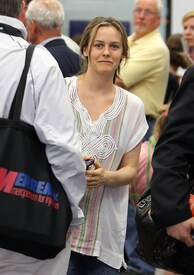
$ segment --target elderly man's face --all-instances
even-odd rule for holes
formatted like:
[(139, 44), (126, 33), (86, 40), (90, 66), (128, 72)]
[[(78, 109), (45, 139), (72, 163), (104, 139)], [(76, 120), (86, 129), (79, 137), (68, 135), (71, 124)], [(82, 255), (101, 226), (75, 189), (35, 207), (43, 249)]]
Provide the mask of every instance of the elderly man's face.
[(139, 0), (135, 6), (133, 16), (134, 25), (135, 31), (140, 37), (145, 35), (151, 32), (160, 26), (160, 15), (157, 9), (157, 5), (155, 0)]

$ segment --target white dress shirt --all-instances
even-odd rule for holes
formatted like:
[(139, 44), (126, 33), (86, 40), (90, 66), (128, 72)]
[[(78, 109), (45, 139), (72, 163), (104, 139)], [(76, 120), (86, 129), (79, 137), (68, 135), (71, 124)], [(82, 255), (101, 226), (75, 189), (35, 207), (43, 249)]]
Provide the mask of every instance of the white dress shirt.
[[(57, 63), (50, 53), (43, 46), (39, 45), (35, 48), (31, 62), (27, 78), (26, 86), (21, 115), (22, 120), (34, 126), (38, 136), (42, 142), (46, 144), (46, 153), (54, 174), (62, 184), (66, 192), (69, 199), (73, 215), (72, 225), (77, 225), (83, 222), (84, 216), (82, 211), (78, 205), (85, 192), (85, 166), (82, 158), (80, 141), (78, 133), (76, 129), (75, 120), (71, 105), (62, 74)], [(26, 31), (22, 22), (14, 18), (4, 16), (0, 16), (0, 23), (8, 24), (20, 30), (24, 38), (10, 35), (0, 32), (0, 62), (1, 66), (0, 75), (0, 117), (8, 118), (10, 107), (24, 66), (26, 49), (29, 43), (24, 40), (26, 37)], [(4, 249), (0, 249), (0, 274), (26, 274), (36, 274), (41, 275), (49, 274), (64, 275), (68, 264), (70, 249), (68, 242), (66, 247), (57, 257), (51, 260), (43, 261), (28, 257), (21, 254), (10, 251)]]

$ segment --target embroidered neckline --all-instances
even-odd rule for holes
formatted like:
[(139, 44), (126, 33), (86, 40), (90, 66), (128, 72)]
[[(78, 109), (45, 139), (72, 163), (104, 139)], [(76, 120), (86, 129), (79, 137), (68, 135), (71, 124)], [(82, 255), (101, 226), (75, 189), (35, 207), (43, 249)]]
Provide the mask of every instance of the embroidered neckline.
[(115, 86), (115, 96), (112, 104), (106, 111), (101, 114), (97, 120), (92, 121), (92, 120), (87, 110), (83, 104), (82, 104), (78, 95), (78, 82), (77, 77), (72, 77), (74, 78), (72, 82), (73, 86), (71, 90), (71, 92), (70, 96), (74, 107), (78, 112), (83, 114), (84, 112), (85, 120), (87, 115), (87, 120), (89, 120), (90, 124), (98, 124), (105, 116), (106, 120), (111, 120), (113, 119), (119, 114), (123, 107), (125, 99), (125, 97), (121, 90), (121, 88), (117, 86)]
[(125, 103), (126, 94), (122, 92), (121, 88), (115, 85), (115, 96), (112, 104), (109, 109), (101, 114), (97, 120), (92, 121), (90, 116), (87, 110), (81, 102), (78, 93), (78, 82), (77, 77), (73, 77), (70, 92), (70, 96), (72, 104), (75, 109), (80, 115), (82, 126), (82, 131), (80, 134), (82, 145), (82, 153), (85, 154), (90, 155), (96, 158), (101, 159), (105, 159), (113, 153), (117, 148), (115, 141), (111, 135), (106, 132), (106, 126), (108, 121), (111, 121), (118, 116), (122, 109)]

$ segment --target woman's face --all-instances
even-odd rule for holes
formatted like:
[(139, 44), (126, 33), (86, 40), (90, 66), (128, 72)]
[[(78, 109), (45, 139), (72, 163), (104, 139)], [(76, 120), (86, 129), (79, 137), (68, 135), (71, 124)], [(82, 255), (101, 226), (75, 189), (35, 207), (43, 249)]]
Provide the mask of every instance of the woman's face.
[(84, 55), (88, 57), (88, 70), (92, 70), (99, 73), (104, 74), (110, 74), (112, 78), (120, 63), (122, 56), (123, 51), (123, 47), (122, 38), (120, 33), (115, 27), (111, 26), (103, 26), (98, 28), (98, 29), (91, 46), (89, 42), (89, 46), (84, 49)]
[(193, 47), (194, 45), (194, 17), (192, 17), (188, 19), (183, 23), (183, 38), (187, 41), (188, 45), (188, 46)]

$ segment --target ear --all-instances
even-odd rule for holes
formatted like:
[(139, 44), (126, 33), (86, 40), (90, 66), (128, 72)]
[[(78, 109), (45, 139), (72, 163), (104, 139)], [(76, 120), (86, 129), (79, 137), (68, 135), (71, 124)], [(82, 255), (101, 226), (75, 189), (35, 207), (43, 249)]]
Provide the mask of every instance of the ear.
[(35, 44), (38, 43), (38, 34), (37, 25), (35, 21), (33, 19), (31, 22), (27, 22), (26, 27), (28, 34), (28, 38), (26, 39), (30, 42)]
[(83, 55), (86, 57), (88, 57), (88, 48), (86, 47), (84, 47), (83, 51)]
[(22, 4), (21, 11), (18, 18), (20, 20), (25, 24), (25, 14), (27, 9), (27, 5), (25, 1), (23, 0), (22, 0)]
[(22, 0), (22, 9), (23, 7), (26, 11), (27, 7), (27, 4), (25, 0)]
[(32, 21), (27, 22), (26, 27), (28, 32), (30, 32), (34, 33), (36, 29), (36, 23), (33, 19)]

